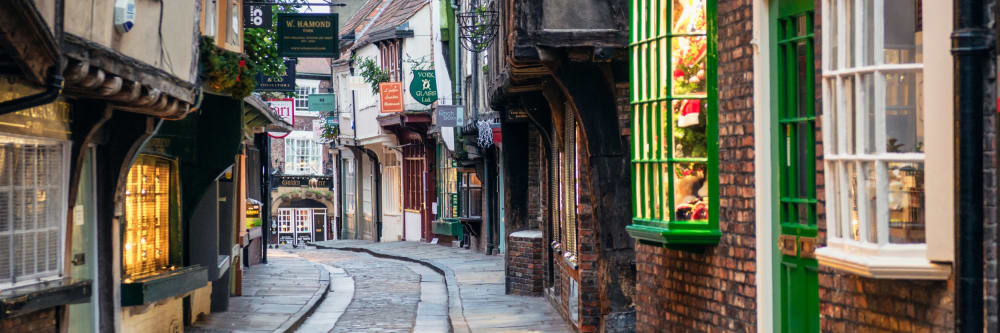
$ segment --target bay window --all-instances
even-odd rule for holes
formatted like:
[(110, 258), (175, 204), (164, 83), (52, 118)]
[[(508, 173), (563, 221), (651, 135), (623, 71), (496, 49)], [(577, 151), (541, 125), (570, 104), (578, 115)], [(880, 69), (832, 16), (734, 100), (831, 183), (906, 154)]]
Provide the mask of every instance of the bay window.
[(633, 224), (626, 228), (632, 237), (647, 243), (715, 244), (720, 237), (718, 222), (718, 152), (717, 117), (715, 0), (631, 0), (629, 53), (631, 76), (631, 163), (633, 203)]
[(302, 131), (296, 131), (289, 135), (285, 140), (285, 174), (292, 175), (322, 175), (322, 147), (312, 136), (312, 132)]
[(950, 89), (933, 88), (925, 90), (924, 80), (950, 86), (950, 69), (935, 68), (925, 75), (925, 62), (928, 67), (951, 66), (947, 43), (926, 38), (929, 26), (942, 31), (930, 31), (935, 36), (949, 33), (950, 16), (922, 14), (924, 2), (920, 0), (827, 0), (823, 2), (823, 146), (825, 163), (827, 247), (815, 251), (821, 264), (875, 278), (943, 279), (948, 277), (949, 267), (932, 263), (930, 259), (947, 259), (950, 251), (928, 253), (928, 244), (941, 241), (951, 244), (951, 216), (935, 215), (929, 208), (927, 193), (933, 194), (934, 209), (952, 210), (950, 180), (929, 182), (926, 175), (950, 179), (954, 172), (948, 165), (931, 165), (930, 160), (954, 160), (949, 153), (953, 138), (950, 133)]

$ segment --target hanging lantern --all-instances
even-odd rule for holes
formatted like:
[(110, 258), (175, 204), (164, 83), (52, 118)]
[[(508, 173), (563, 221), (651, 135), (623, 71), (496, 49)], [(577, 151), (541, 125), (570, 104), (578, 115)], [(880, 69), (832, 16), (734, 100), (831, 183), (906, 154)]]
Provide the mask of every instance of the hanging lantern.
[(499, 23), (499, 12), (497, 11), (493, 0), (471, 0), (466, 10), (455, 15), (458, 19), (460, 37), (463, 47), (472, 52), (480, 52), (484, 50), (492, 43), (496, 36)]

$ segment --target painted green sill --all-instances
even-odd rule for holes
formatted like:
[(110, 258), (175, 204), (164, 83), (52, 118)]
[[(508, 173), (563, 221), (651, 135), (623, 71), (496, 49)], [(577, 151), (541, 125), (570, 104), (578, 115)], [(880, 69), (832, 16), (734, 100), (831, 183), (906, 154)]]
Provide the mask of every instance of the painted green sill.
[(180, 296), (206, 285), (208, 281), (207, 269), (199, 265), (193, 265), (128, 283), (121, 283), (121, 306), (143, 305), (171, 297)]
[(641, 221), (635, 221), (632, 225), (627, 226), (626, 230), (631, 237), (644, 243), (658, 244), (663, 246), (677, 244), (704, 245), (713, 245), (718, 244), (722, 234), (719, 230), (712, 228), (706, 223), (683, 223), (675, 222), (661, 223)]
[(432, 231), (434, 234), (452, 236), (459, 238), (463, 237), (462, 236), (462, 227), (461, 223), (458, 219), (446, 218), (439, 221), (432, 221)]

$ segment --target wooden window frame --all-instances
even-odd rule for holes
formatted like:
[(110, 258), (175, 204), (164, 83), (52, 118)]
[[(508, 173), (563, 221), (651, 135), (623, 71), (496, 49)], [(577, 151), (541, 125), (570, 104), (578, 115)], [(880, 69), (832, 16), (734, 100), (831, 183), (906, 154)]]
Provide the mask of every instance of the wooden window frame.
[[(816, 250), (817, 261), (822, 265), (872, 278), (946, 280), (951, 272), (950, 266), (942, 263), (953, 261), (954, 180), (953, 145), (954, 141), (951, 110), (951, 59), (949, 42), (951, 9), (947, 2), (922, 1), (922, 27), (923, 63), (885, 64), (883, 57), (874, 53), (884, 46), (884, 0), (825, 0), (821, 3), (824, 22), (836, 25), (836, 31), (854, 31), (857, 37), (851, 47), (856, 65), (851, 66), (846, 62), (848, 37), (843, 33), (836, 35), (837, 55), (829, 45), (833, 42), (832, 30), (823, 29), (823, 58), (832, 60), (823, 64), (823, 128), (824, 152), (826, 195), (827, 245)], [(934, 87), (923, 86), (917, 90), (917, 105), (924, 103), (924, 110), (938, 110), (924, 113), (924, 152), (898, 153), (886, 152), (885, 73), (924, 73), (923, 82), (934, 82)], [(924, 175), (935, 174), (938, 180), (924, 179), (924, 198), (925, 243), (897, 244), (889, 242), (889, 227), (887, 162), (924, 163)], [(853, 240), (852, 220), (845, 218), (850, 212), (849, 180), (846, 169), (848, 165), (854, 165), (856, 171), (859, 240)], [(875, 222), (867, 219), (867, 172), (860, 166), (868, 164), (875, 168)], [(861, 82), (865, 76), (874, 81), (874, 124), (868, 124), (865, 87)], [(854, 115), (844, 113), (849, 102), (844, 96), (846, 78), (853, 80)], [(872, 32), (867, 23), (866, 6), (854, 5), (852, 14), (847, 12), (846, 2), (872, 4)], [(874, 151), (866, 154), (867, 132), (874, 125)], [(933, 209), (926, 209), (927, 194), (934, 194), (934, 201), (944, 203)], [(854, 153), (847, 152), (848, 136), (853, 136)], [(874, 40), (870, 51), (864, 38), (870, 34)], [(856, 126), (849, 126), (845, 120), (847, 116), (855, 117)], [(865, 63), (865, 58), (871, 51), (872, 63)], [(845, 17), (849, 14), (855, 19), (848, 23)], [(872, 228), (876, 235), (869, 235)]]
[[(152, 154), (141, 154), (129, 169), (129, 173), (139, 165), (141, 159), (155, 159), (162, 160), (169, 164), (170, 168), (168, 172), (169, 178), (167, 199), (168, 211), (167, 239), (166, 264), (168, 268), (144, 274), (133, 275), (128, 272), (126, 265), (126, 256), (125, 252), (129, 251), (127, 244), (127, 233), (128, 216), (123, 216), (122, 223), (121, 249), (122, 253), (122, 271), (123, 283), (128, 284), (136, 281), (154, 279), (158, 276), (164, 275), (181, 266), (180, 254), (182, 246), (179, 221), (180, 215), (179, 166), (177, 160), (168, 157)], [(126, 201), (126, 212), (128, 211)]]
[[(704, 34), (676, 34), (666, 28), (672, 20), (666, 13), (672, 13), (673, 0), (630, 0), (630, 38), (629, 42), (631, 125), (630, 148), (631, 155), (633, 222), (627, 229), (629, 234), (640, 242), (657, 245), (676, 244), (716, 245), (722, 235), (719, 229), (718, 150), (718, 120), (716, 0), (705, 0), (705, 17), (706, 25)], [(681, 163), (705, 163), (705, 180), (708, 184), (707, 205), (708, 218), (703, 220), (677, 220), (673, 218), (675, 209), (673, 176), (660, 179), (664, 165), (674, 174), (673, 167)], [(673, 37), (706, 36), (705, 95), (674, 95), (671, 53)], [(701, 112), (706, 112), (706, 158), (682, 158), (673, 156), (673, 126), (662, 126), (675, 122), (672, 103), (676, 100), (699, 100), (706, 105)], [(671, 89), (661, 89), (665, 85)]]

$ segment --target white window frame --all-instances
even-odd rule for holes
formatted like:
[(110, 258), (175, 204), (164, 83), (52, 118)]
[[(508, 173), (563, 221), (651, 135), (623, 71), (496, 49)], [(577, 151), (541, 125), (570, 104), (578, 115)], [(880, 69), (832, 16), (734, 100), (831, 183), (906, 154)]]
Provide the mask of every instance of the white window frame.
[(344, 206), (345, 214), (356, 214), (356, 209), (357, 183), (356, 172), (357, 172), (353, 158), (343, 158), (344, 169), (346, 175), (344, 181)]
[(286, 208), (278, 208), (278, 233), (293, 233), (292, 224), (292, 217), (293, 213), (292, 209)]
[[(873, 55), (874, 65), (864, 65), (864, 56), (868, 51), (864, 36), (873, 33), (875, 50), (882, 50), (884, 43), (884, 0), (824, 0), (822, 6), (824, 25), (837, 25), (837, 62), (824, 62), (822, 78), (823, 90), (823, 141), (836, 144), (824, 144), (824, 179), (826, 199), (827, 245), (815, 251), (818, 261), (822, 265), (872, 278), (911, 279), (947, 279), (951, 270), (950, 265), (944, 264), (953, 260), (953, 179), (947, 175), (954, 175), (952, 126), (951, 105), (951, 72), (950, 39), (951, 1), (923, 1), (923, 63), (907, 64), (884, 64), (881, 54)], [(875, 127), (885, 129), (886, 115), (884, 108), (886, 89), (884, 73), (922, 72), (924, 84), (916, 96), (928, 111), (924, 113), (924, 153), (886, 153), (886, 131), (875, 131), (875, 153), (865, 153), (867, 122), (867, 96), (861, 79), (869, 74), (874, 82)], [(918, 162), (924, 164), (925, 175), (939, 175), (925, 178), (924, 184), (925, 244), (894, 244), (889, 242), (887, 162)], [(838, 113), (835, 125), (832, 113), (845, 109), (848, 101), (843, 98), (844, 78), (854, 79), (853, 94), (855, 109), (854, 154), (846, 154), (847, 125), (844, 114)], [(860, 242), (851, 238), (851, 221), (843, 217), (850, 213), (846, 167), (854, 162), (858, 181), (858, 206)], [(861, 168), (862, 162), (873, 162), (876, 170), (876, 221), (867, 221), (865, 174)], [(842, 32), (855, 31), (855, 43), (851, 46), (855, 59), (855, 67), (847, 69), (846, 55), (847, 36)], [(833, 59), (831, 29), (822, 29), (823, 59)], [(874, 31), (867, 31), (864, 4), (874, 1)], [(868, 242), (871, 223), (875, 223), (875, 242)], [(846, 2), (854, 2), (853, 13), (846, 13)], [(853, 14), (854, 22), (844, 22), (848, 14)], [(835, 1), (837, 13), (830, 12)], [(844, 191), (836, 191), (835, 185)]]
[[(22, 136), (4, 133), (0, 135), (1, 144), (12, 143), (24, 144), (28, 143), (49, 145), (56, 144), (61, 145), (62, 155), (61, 167), (58, 186), (47, 186), (51, 191), (48, 196), (58, 201), (52, 210), (56, 212), (49, 222), (50, 226), (43, 228), (33, 228), (33, 232), (58, 229), (55, 258), (49, 258), (45, 260), (56, 260), (55, 269), (39, 271), (38, 260), (35, 260), (35, 273), (17, 276), (13, 276), (15, 256), (13, 249), (0, 249), (0, 253), (9, 257), (9, 271), (5, 273), (0, 281), (0, 290), (14, 288), (59, 279), (65, 274), (64, 270), (65, 248), (67, 235), (65, 222), (67, 218), (70, 162), (70, 141), (36, 137)], [(28, 185), (14, 186), (11, 179), (9, 185), (1, 187), (8, 195), (8, 205), (6, 215), (0, 218), (8, 220), (10, 230), (1, 233), (10, 235), (9, 246), (13, 247), (13, 236), (19, 232), (13, 230), (14, 198), (13, 192), (16, 187), (24, 188)], [(13, 173), (9, 173), (9, 177), (14, 177)], [(21, 233), (30, 232), (22, 229)], [(37, 225), (38, 221), (32, 221)]]
[[(284, 173), (287, 175), (323, 175), (322, 160), (322, 146), (316, 139), (311, 131), (294, 131), (284, 139), (285, 145), (285, 169)], [(299, 163), (301, 159), (305, 164)]]
[(384, 163), (381, 163), (382, 173), (382, 178), (381, 178), (384, 201), (383, 202), (383, 214), (391, 216), (401, 216), (402, 212), (401, 205), (403, 192), (401, 182), (401, 155), (389, 146), (383, 146), (383, 153)]

